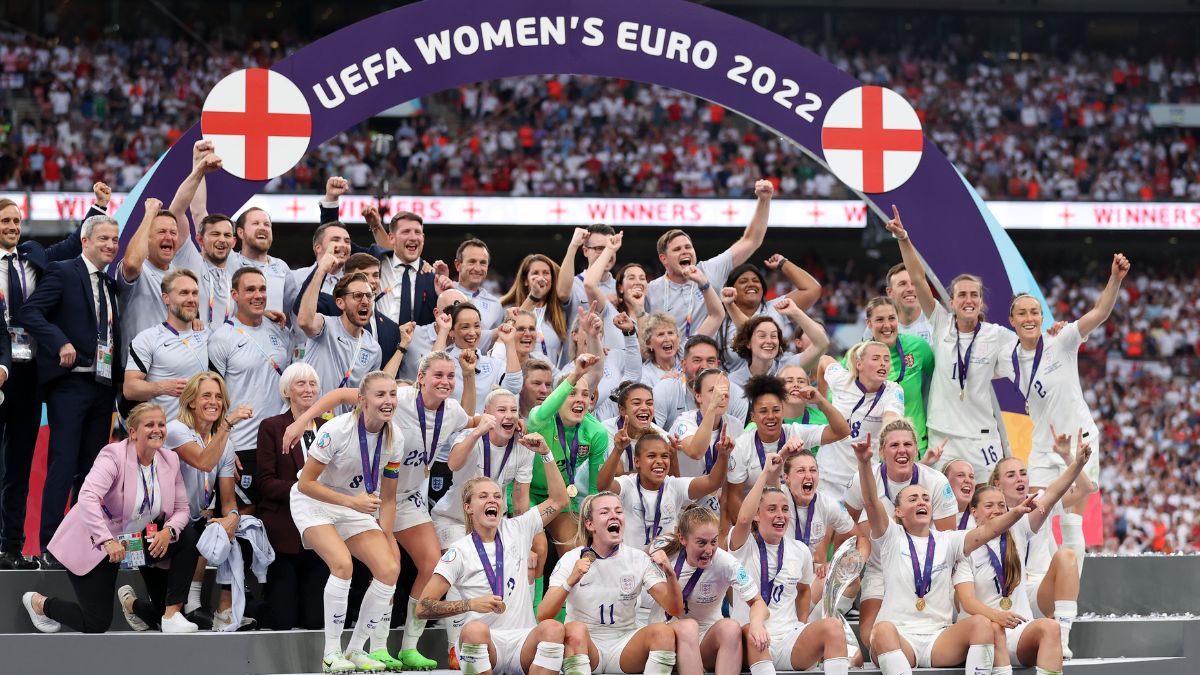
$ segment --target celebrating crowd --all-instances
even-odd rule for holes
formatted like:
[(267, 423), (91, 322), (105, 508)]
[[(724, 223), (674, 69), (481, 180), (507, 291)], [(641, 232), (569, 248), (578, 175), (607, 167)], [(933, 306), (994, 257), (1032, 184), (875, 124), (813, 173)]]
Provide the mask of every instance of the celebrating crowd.
[[(1013, 299), (1003, 326), (983, 319), (983, 279), (962, 274), (935, 298), (918, 255), (921, 225), (888, 220), (901, 262), (887, 271), (887, 292), (866, 303), (867, 336), (837, 360), (823, 325), (808, 315), (823, 293), (816, 278), (767, 244), (773, 184), (753, 182), (755, 209), (743, 235), (714, 257), (700, 261), (687, 231), (667, 230), (655, 245), (662, 271), (622, 260), (623, 234), (602, 223), (575, 230), (565, 250), (529, 253), (501, 297), (488, 291), (489, 243), (468, 238), (453, 251), (452, 266), (426, 255), (420, 215), (363, 211), (374, 242), (355, 242), (336, 213), (349, 180), (328, 178), (313, 242), (314, 265), (294, 270), (271, 254), (271, 215), (252, 205), (235, 218), (208, 212), (206, 176), (222, 167), (209, 142), (196, 143), (192, 170), (167, 205), (151, 196), (120, 260), (108, 185), (94, 184), (96, 203), (77, 233), (50, 247), (22, 241), (18, 205), (0, 200), (6, 274), (0, 274), (6, 331), (0, 333), (5, 423), (2, 566), (65, 568), (77, 600), (26, 593), (22, 602), (37, 630), (107, 631), (118, 569), (138, 569), (146, 583), (146, 599), (128, 585), (115, 590), (132, 629), (190, 633), (200, 626), (323, 629), (325, 672), (429, 669), (438, 664), (417, 645), (428, 621), (442, 620), (461, 671), (718, 673), (802, 670), (818, 664), (829, 674), (872, 660), (888, 675), (933, 665), (1008, 672), (1020, 664), (1058, 673), (1069, 649), (1083, 559), (1082, 513), (1111, 451), (1079, 382), (1079, 348), (1116, 306), (1131, 263), (1116, 253), (1090, 303), (1044, 334), (1041, 303), (1026, 294)], [(51, 422), (38, 559), (22, 558), (24, 510), (37, 414), (43, 400)], [(991, 397), (994, 379), (1025, 398), (1035, 431), (1029, 462), (1007, 455)], [(199, 585), (206, 565), (219, 567), (224, 585), (215, 607), (204, 608)], [(827, 579), (855, 554), (865, 561), (863, 576), (848, 586), (826, 586)], [(360, 600), (349, 606), (355, 560), (369, 573)], [(858, 600), (861, 645), (840, 619)], [(769, 301), (763, 266), (791, 285)], [(393, 614), (405, 616), (398, 654), (388, 644)], [(246, 569), (264, 582), (263, 598), (246, 598)], [(415, 567), (415, 581), (400, 588), (401, 548)], [(112, 441), (109, 422), (114, 405), (123, 424)], [(1048, 522), (1058, 517), (1064, 542), (1056, 545)]]
[[(677, 91), (626, 81), (564, 75), (519, 77), (474, 84), (425, 98), (423, 106), (439, 115), (412, 117), (387, 128), (366, 126), (340, 134), (311, 152), (296, 168), (267, 185), (271, 191), (319, 193), (329, 175), (346, 176), (358, 191), (388, 183), (394, 190), (417, 194), (506, 194), (515, 195), (620, 194), (746, 197), (758, 179), (770, 179), (781, 196), (816, 198), (848, 197), (841, 185), (794, 146), (716, 105)], [(913, 103), (930, 137), (986, 198), (1027, 200), (1200, 200), (1200, 159), (1194, 132), (1153, 125), (1149, 105), (1200, 101), (1197, 60), (1184, 57), (1140, 59), (1081, 48), (1015, 61), (997, 58), (967, 37), (957, 36), (878, 53), (831, 43), (810, 45), (836, 65), (867, 83), (893, 87)], [(260, 42), (230, 50), (162, 37), (131, 40), (108, 38), (78, 45), (37, 46), (14, 36), (0, 45), (0, 86), (28, 105), (0, 140), (0, 188), (9, 189), (85, 190), (96, 180), (128, 191), (161, 153), (197, 120), (204, 96), (224, 74), (244, 67), (266, 67), (289, 48)]]

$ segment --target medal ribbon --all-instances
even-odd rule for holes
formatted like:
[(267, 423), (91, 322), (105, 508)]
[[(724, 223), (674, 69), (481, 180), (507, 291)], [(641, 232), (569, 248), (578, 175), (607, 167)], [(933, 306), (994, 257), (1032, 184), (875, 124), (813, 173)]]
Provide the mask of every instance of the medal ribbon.
[[(763, 441), (761, 439), (757, 430), (755, 431), (754, 442), (758, 458), (760, 461), (760, 468), (765, 469), (765, 456), (766, 454)], [(781, 429), (780, 436), (776, 445), (778, 449), (783, 447), (787, 440), (786, 432)]]
[[(1008, 597), (1005, 590), (1007, 586), (1004, 567), (1001, 561), (988, 543), (984, 547), (987, 552), (990, 564), (995, 573), (995, 580), (998, 593), (1003, 597)], [(1001, 551), (1006, 550), (1007, 538), (1007, 533), (1001, 533), (999, 540), (999, 547)]]
[(569, 486), (573, 483), (575, 475), (578, 457), (580, 428), (576, 427), (576, 433), (569, 447), (569, 453), (565, 427), (560, 416), (556, 415), (555, 417), (557, 433), (562, 451), (566, 460), (569, 474), (566, 481)]
[(897, 333), (895, 347), (900, 365), (899, 373), (894, 381), (898, 383), (902, 382), (906, 373), (906, 356), (902, 345), (901, 336)]
[(482, 437), (484, 453), (483, 452), (484, 470), (484, 475), (497, 481), (503, 473), (504, 469), (514, 445), (515, 435), (509, 440), (506, 446), (496, 476), (491, 473), (491, 446), (489, 436), (491, 434), (486, 434)]
[[(684, 615), (689, 613), (689, 605), (688, 601), (690, 596), (702, 575), (704, 568), (694, 568), (691, 576), (682, 589), (682, 594), (684, 606)], [(686, 549), (681, 549), (675, 562), (674, 569), (677, 579), (680, 575), (686, 558)]]
[[(711, 438), (713, 438), (706, 451), (705, 456), (705, 473), (710, 472), (715, 463), (717, 456), (716, 445), (720, 438), (723, 427), (723, 417), (719, 417)], [(701, 410), (696, 410), (696, 422), (698, 426), (702, 423), (703, 419)]]
[(767, 560), (767, 553), (765, 543), (759, 534), (755, 532), (754, 536), (759, 550), (761, 577), (760, 594), (765, 602), (769, 605), (773, 594), (774, 581), (778, 576), (782, 568), (783, 556), (785, 546), (783, 541), (779, 542), (776, 558), (776, 570), (774, 576), (769, 576), (769, 568)]
[[(855, 423), (851, 422), (851, 438), (857, 438), (862, 422), (866, 420), (877, 405), (881, 398), (886, 388), (882, 383), (876, 392), (870, 407), (859, 422)], [(854, 382), (855, 386), (862, 392), (862, 395), (850, 413), (849, 420), (852, 420), (857, 411), (866, 400), (867, 392), (864, 386), (856, 379)]]
[(1014, 348), (1011, 356), (1014, 372), (1014, 383), (1018, 393), (1027, 404), (1031, 392), (1034, 384), (1043, 354), (1043, 350), (1044, 346), (1043, 339), (1039, 336), (1034, 355), (1030, 373), (1028, 387), (1022, 392), (1021, 385), (1022, 378), (1021, 373), (1020, 361), (1018, 353), (1021, 348), (1019, 342)]
[(959, 530), (966, 530), (970, 513), (969, 509), (965, 510), (960, 518), (957, 528)]
[(796, 518), (795, 527), (795, 535), (797, 540), (803, 542), (806, 546), (810, 545), (810, 539), (814, 515), (817, 509), (817, 498), (815, 495), (807, 508), (806, 520), (805, 525), (803, 530), (801, 530), (799, 518)]
[[(646, 527), (645, 544), (650, 544), (652, 538), (658, 536), (660, 531), (661, 509), (662, 502), (665, 491), (666, 481), (664, 481), (657, 490), (657, 496), (655, 504), (655, 513), (652, 526)], [(643, 522), (644, 526), (648, 524), (647, 511), (643, 496), (640, 475), (636, 479), (637, 492), (639, 499), (639, 503), (641, 507)]]
[[(889, 482), (885, 464), (880, 464), (880, 471), (881, 483), (886, 497), (889, 501), (893, 500), (890, 494)], [(909, 485), (916, 485), (918, 482), (918, 466), (914, 464), (912, 467), (912, 476)]]
[(363, 416), (360, 413), (358, 421), (358, 437), (360, 449), (360, 456), (363, 473), (363, 484), (368, 494), (374, 494), (378, 487), (378, 473), (381, 454), (382, 441), (385, 434), (383, 427), (378, 434), (372, 459), (368, 457), (367, 433)]
[(427, 417), (422, 394), (418, 393), (416, 400), (416, 409), (420, 427), (424, 454), (422, 460), (426, 467), (429, 466), (437, 449), (443, 422), (445, 407), (445, 402), (440, 403), (436, 412), (432, 440), (432, 444), (426, 445)]
[(495, 550), (496, 562), (494, 570), (488, 557), (481, 538), (477, 531), (473, 531), (471, 535), (476, 550), (482, 563), (483, 569), (493, 594), (502, 598), (504, 597), (504, 549), (498, 528), (495, 537)]
[(957, 326), (955, 322), (956, 367), (955, 370), (955, 376), (960, 386), (960, 394), (965, 393), (965, 388), (973, 347), (980, 331), (978, 324), (972, 334), (972, 337), (965, 354), (965, 358), (961, 350), (961, 346), (960, 335)]
[(921, 600), (930, 591), (932, 583), (932, 571), (935, 548), (935, 539), (934, 534), (931, 530), (928, 537), (927, 552), (923, 572), (919, 564), (915, 545), (910, 535), (906, 531), (905, 534), (910, 552), (911, 561), (913, 570), (916, 596)]

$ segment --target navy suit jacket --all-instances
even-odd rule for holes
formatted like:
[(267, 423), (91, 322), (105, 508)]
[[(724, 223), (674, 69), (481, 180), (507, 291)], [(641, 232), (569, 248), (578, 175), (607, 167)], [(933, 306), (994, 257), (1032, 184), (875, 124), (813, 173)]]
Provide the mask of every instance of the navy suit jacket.
[(11, 375), (12, 366), (11, 349), (11, 337), (8, 332), (8, 326), (2, 313), (0, 313), (0, 364), (9, 371), (9, 375)]
[[(95, 361), (97, 346), (97, 320), (91, 283), (82, 255), (67, 261), (51, 263), (36, 289), (20, 310), (20, 318), (24, 326), (38, 345), (37, 361), (39, 370), (39, 383), (47, 383), (70, 372), (59, 365), (59, 349), (68, 342), (74, 346), (77, 354), (76, 365), (90, 365)], [(106, 292), (113, 316), (113, 345), (121, 344), (120, 312), (115, 281), (105, 274)], [(124, 371), (114, 363), (113, 372), (113, 385), (120, 391)]]
[[(50, 263), (69, 260), (82, 255), (82, 245), (80, 237), (81, 226), (62, 240), (47, 247), (33, 240), (21, 242), (16, 249), (19, 260), (27, 263), (33, 268), (35, 279), (39, 281), (45, 273)], [(85, 215), (84, 220), (94, 215), (107, 215), (106, 211), (93, 204)], [(10, 317), (13, 326), (24, 327), (19, 315)]]

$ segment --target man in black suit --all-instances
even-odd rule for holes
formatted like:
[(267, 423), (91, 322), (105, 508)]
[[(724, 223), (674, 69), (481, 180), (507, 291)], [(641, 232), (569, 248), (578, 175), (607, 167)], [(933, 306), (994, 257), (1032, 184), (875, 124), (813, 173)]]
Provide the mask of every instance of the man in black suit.
[[(26, 506), (32, 461), (41, 419), (42, 398), (39, 390), (38, 371), (33, 342), (20, 318), (21, 309), (38, 285), (49, 263), (78, 257), (82, 249), (78, 230), (74, 231), (61, 241), (46, 248), (36, 241), (20, 242), (22, 231), (22, 213), (18, 205), (9, 199), (0, 199), (0, 316), (6, 323), (2, 338), (8, 345), (9, 368), (1, 380), (6, 401), (0, 406), (0, 432), (3, 482), (0, 488), (0, 569), (36, 569), (37, 563), (22, 556), (25, 537)], [(85, 217), (104, 215), (111, 197), (111, 189), (101, 182), (92, 187), (97, 200)]]
[[(423, 218), (415, 213), (402, 211), (395, 214), (390, 221), (390, 233), (393, 250), (379, 255), (381, 264), (380, 277), (383, 290), (377, 302), (377, 310), (400, 326), (413, 320), (418, 326), (433, 323), (433, 311), (436, 305), (438, 292), (435, 283), (435, 274), (427, 263), (421, 259), (424, 245)], [(364, 209), (364, 217), (373, 231), (378, 227), (378, 212), (370, 213)]]
[[(44, 390), (50, 429), (47, 475), (43, 492), (40, 534), (43, 550), (41, 565), (44, 569), (61, 567), (45, 548), (62, 520), (69, 495), (77, 494), (98, 452), (109, 441), (113, 404), (122, 384), (123, 370), (113, 357), (121, 340), (121, 326), (115, 281), (104, 272), (117, 254), (120, 236), (116, 220), (102, 214), (86, 219), (81, 229), (82, 254), (70, 260), (51, 264), (38, 287), (21, 308), (19, 318), (37, 344), (38, 376)], [(156, 199), (147, 199), (147, 213), (157, 213), (162, 204)]]

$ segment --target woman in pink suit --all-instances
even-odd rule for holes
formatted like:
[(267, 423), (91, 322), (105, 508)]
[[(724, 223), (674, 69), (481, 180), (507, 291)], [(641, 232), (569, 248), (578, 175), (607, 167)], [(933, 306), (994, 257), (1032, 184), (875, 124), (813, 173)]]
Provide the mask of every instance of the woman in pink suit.
[[(164, 632), (192, 632), (197, 629), (180, 612), (197, 559), (197, 529), (189, 527), (189, 504), (176, 453), (162, 450), (167, 426), (162, 408), (145, 402), (135, 407), (128, 416), (129, 440), (107, 445), (101, 450), (85, 480), (76, 505), (70, 510), (49, 544), (49, 550), (66, 567), (79, 603), (28, 592), (21, 599), (35, 627), (42, 632), (57, 632), (63, 624), (83, 633), (104, 633), (110, 628), (112, 594), (126, 549), (118, 537), (141, 532), (144, 541), (145, 565), (138, 567), (152, 600), (137, 599), (130, 586), (122, 586), (117, 593), (127, 620), (135, 630), (146, 630), (159, 623)], [(146, 531), (148, 526), (158, 530), (150, 536)]]

